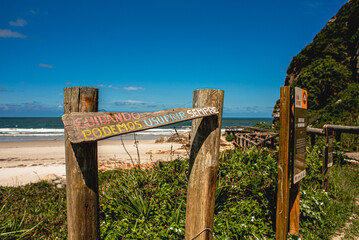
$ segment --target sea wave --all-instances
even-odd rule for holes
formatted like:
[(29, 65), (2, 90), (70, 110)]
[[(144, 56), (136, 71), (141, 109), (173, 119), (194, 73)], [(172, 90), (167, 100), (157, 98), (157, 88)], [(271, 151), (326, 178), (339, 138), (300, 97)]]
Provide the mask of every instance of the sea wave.
[(64, 135), (64, 129), (60, 129), (40, 128), (0, 128), (0, 136), (47, 136), (59, 136)]
[[(64, 129), (42, 128), (0, 128), (0, 137), (40, 137), (63, 136), (64, 134)], [(160, 136), (176, 134), (176, 132), (181, 133), (189, 132), (191, 128), (189, 127), (179, 127), (181, 128), (176, 128), (176, 130), (173, 128), (162, 128), (152, 129), (136, 132), (137, 135), (162, 135)]]

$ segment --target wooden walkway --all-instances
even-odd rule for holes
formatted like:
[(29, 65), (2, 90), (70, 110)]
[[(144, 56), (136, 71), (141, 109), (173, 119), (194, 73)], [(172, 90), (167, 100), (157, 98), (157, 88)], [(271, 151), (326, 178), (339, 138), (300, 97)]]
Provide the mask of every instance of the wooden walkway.
[(232, 135), (235, 137), (234, 144), (238, 147), (243, 147), (256, 146), (273, 148), (273, 149), (279, 144), (277, 140), (276, 139), (279, 135), (279, 133), (272, 130), (264, 129), (260, 128), (240, 126), (235, 126), (237, 127), (226, 127), (224, 132), (228, 135)]

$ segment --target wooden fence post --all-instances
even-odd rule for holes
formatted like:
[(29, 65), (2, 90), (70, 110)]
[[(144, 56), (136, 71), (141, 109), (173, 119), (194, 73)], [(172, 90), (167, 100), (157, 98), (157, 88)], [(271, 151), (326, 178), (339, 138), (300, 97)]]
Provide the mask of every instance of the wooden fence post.
[(219, 153), (221, 129), (223, 101), (224, 94), (223, 90), (205, 89), (194, 90), (193, 107), (216, 107), (219, 111), (218, 115), (197, 119), (192, 121), (192, 132), (188, 187), (187, 192), (186, 220), (185, 233), (185, 239), (190, 240), (195, 239), (197, 240), (212, 239), (213, 233), (213, 226), (215, 199), (217, 173), (219, 162)]
[(323, 181), (322, 186), (323, 190), (327, 192), (329, 189), (329, 172), (328, 163), (328, 159), (329, 151), (328, 153), (329, 148), (327, 147), (323, 147), (323, 156), (324, 154), (322, 170)]
[(280, 125), (279, 148), (278, 175), (277, 205), (276, 230), (276, 240), (282, 240), (287, 239), (288, 230), (289, 210), (289, 189), (290, 181), (289, 183), (290, 145), (290, 113), (291, 109), (290, 105), (291, 101), (290, 86), (280, 87)]
[(313, 133), (311, 133), (310, 136), (311, 144), (311, 148), (313, 148), (315, 144), (316, 140), (316, 135)]
[[(74, 144), (69, 141), (67, 132), (65, 130), (65, 148), (67, 195), (67, 209), (68, 239), (73, 240), (77, 240), (81, 239), (92, 240), (100, 238), (99, 229), (99, 219), (98, 180), (97, 153), (97, 142), (90, 142)], [(64, 89), (64, 113), (79, 112), (98, 112), (98, 89), (90, 87), (71, 87)]]

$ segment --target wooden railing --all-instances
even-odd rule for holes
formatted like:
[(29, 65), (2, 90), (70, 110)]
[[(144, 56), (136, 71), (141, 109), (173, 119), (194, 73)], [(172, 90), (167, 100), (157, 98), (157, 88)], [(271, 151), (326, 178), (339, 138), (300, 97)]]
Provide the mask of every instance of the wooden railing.
[(236, 138), (235, 139), (233, 143), (238, 147), (242, 147), (257, 146), (275, 148), (278, 144), (277, 140), (276, 142), (276, 137), (278, 137), (279, 133), (275, 131), (271, 130), (253, 127), (240, 126), (236, 126), (234, 127), (226, 127), (225, 130), (226, 134), (232, 135)]

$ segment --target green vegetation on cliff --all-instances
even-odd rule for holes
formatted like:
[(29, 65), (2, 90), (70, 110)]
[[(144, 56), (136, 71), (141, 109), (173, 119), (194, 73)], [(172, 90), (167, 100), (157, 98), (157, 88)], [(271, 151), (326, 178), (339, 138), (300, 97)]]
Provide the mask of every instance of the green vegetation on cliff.
[(351, 0), (342, 7), (339, 11), (314, 38), (313, 42), (308, 45), (296, 56), (292, 60), (290, 65), (287, 70), (287, 77), (285, 81), (285, 85), (297, 86), (302, 88), (308, 90), (309, 100), (308, 104), (310, 125), (319, 126), (328, 123), (346, 125), (359, 125), (359, 17), (359, 0)]

